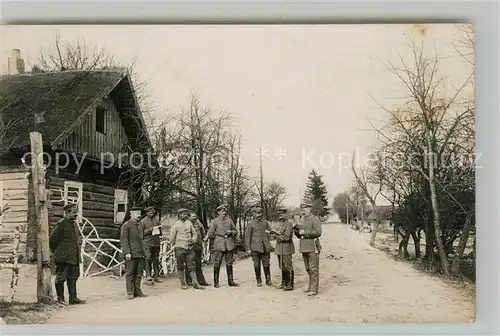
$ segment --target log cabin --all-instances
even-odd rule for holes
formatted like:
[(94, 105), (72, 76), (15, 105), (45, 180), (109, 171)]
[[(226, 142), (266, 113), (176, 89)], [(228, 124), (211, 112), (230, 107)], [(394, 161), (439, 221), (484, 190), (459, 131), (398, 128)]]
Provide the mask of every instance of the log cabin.
[[(152, 148), (143, 117), (139, 108), (130, 76), (126, 70), (69, 71), (7, 75), (0, 77), (0, 209), (9, 208), (0, 215), (0, 236), (13, 231), (16, 226), (21, 232), (21, 263), (36, 260), (36, 222), (34, 218), (34, 198), (30, 178), (30, 132), (36, 131), (42, 135), (46, 173), (46, 188), (50, 191), (49, 222), (51, 227), (62, 217), (64, 204), (72, 200), (78, 204), (79, 220), (86, 218), (96, 227), (101, 238), (115, 238), (127, 210), (133, 185), (127, 182), (127, 176), (130, 172), (131, 157), (138, 158)], [(11, 255), (8, 239), (0, 241), (0, 262)]]

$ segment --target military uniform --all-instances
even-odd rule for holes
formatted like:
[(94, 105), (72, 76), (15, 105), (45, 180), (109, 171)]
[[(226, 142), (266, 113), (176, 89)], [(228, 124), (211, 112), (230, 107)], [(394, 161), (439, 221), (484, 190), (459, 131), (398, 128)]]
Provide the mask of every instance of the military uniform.
[[(214, 265), (214, 287), (219, 288), (219, 276), (222, 259), (225, 258), (227, 276), (229, 286), (236, 287), (240, 285), (234, 282), (233, 265), (233, 251), (235, 247), (235, 238), (237, 234), (236, 227), (230, 218), (226, 216), (227, 217), (217, 217), (211, 221), (207, 235), (209, 239), (213, 239)], [(216, 210), (226, 209), (226, 206), (219, 206)]]
[[(141, 282), (145, 264), (146, 250), (143, 239), (144, 239), (143, 232), (140, 221), (131, 219), (122, 225), (120, 232), (120, 240), (122, 251), (124, 258), (128, 253), (131, 256), (130, 260), (125, 260), (126, 286), (127, 295), (131, 299), (135, 297), (141, 297), (146, 296), (141, 289)], [(134, 208), (130, 211), (140, 211), (140, 208)]]
[[(189, 219), (185, 218), (186, 219), (181, 218), (170, 228), (170, 242), (173, 246), (176, 259), (178, 274), (181, 284), (181, 289), (188, 289), (185, 270), (187, 267), (187, 271), (190, 275), (195, 289), (203, 289), (198, 283), (195, 271), (195, 252), (193, 248), (194, 243), (197, 241), (197, 234), (193, 225)], [(187, 212), (187, 209), (179, 209), (179, 216)]]
[[(141, 227), (143, 231), (143, 240), (145, 248), (146, 253), (145, 268), (148, 282), (153, 285), (153, 281), (160, 282), (159, 276), (160, 270), (160, 262), (159, 258), (160, 254), (160, 247), (161, 243), (160, 239), (161, 233), (161, 228), (158, 228), (158, 232), (154, 232), (155, 234), (153, 235), (154, 227), (160, 226), (158, 219), (154, 218), (150, 218), (147, 216), (141, 220)], [(146, 211), (155, 209), (150, 207), (144, 210)]]
[[(193, 246), (193, 249), (195, 253), (195, 271), (197, 279), (200, 285), (205, 286), (210, 285), (206, 281), (204, 276), (202, 267), (203, 249), (204, 249), (203, 244), (203, 240), (206, 234), (205, 229), (198, 219), (194, 221), (190, 221), (192, 222), (197, 234), (197, 239)], [(186, 271), (186, 280), (188, 285), (191, 286), (192, 284), (192, 279), (190, 274)]]
[[(65, 217), (58, 221), (55, 225), (51, 233), (49, 240), (49, 246), (53, 254), (52, 257), (56, 267), (55, 287), (58, 301), (65, 302), (64, 295), (64, 283), (66, 282), (68, 290), (70, 304), (80, 304), (86, 302), (78, 298), (76, 284), (80, 274), (80, 269), (81, 257), (80, 252), (82, 243), (79, 229), (76, 220), (68, 218), (65, 213)], [(65, 212), (71, 210), (77, 206), (73, 204), (69, 204), (63, 207)]]
[[(299, 250), (302, 255), (306, 271), (309, 276), (309, 285), (307, 291), (310, 295), (315, 295), (318, 293), (319, 283), (319, 253), (321, 249), (321, 246), (318, 239), (322, 233), (322, 223), (317, 217), (311, 214), (311, 215), (304, 217), (304, 221), (300, 224), (297, 224), (294, 228), (294, 233), (300, 240)], [(301, 235), (300, 230), (304, 230)]]
[(271, 246), (268, 233), (265, 231), (270, 231), (272, 230), (268, 221), (261, 219), (254, 219), (248, 223), (245, 233), (245, 243), (247, 250), (251, 251), (251, 252), (257, 284), (259, 287), (262, 286), (261, 271), (261, 263), (264, 271), (267, 286), (272, 285), (270, 271), (270, 256)]
[(294, 289), (294, 272), (292, 260), (293, 255), (295, 252), (295, 248), (293, 240), (293, 225), (285, 216), (286, 209), (280, 209), (280, 213), (284, 214), (280, 217), (280, 225), (276, 231), (280, 234), (276, 236), (275, 253), (277, 256), (282, 275), (282, 283), (278, 288), (289, 291)]

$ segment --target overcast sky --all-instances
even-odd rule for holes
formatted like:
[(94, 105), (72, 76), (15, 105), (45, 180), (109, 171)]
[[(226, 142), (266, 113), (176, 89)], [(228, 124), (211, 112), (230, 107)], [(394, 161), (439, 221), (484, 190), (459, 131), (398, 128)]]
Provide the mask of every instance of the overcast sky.
[[(330, 202), (335, 194), (344, 190), (352, 183), (352, 174), (346, 166), (350, 160), (348, 156), (355, 149), (364, 154), (377, 144), (375, 134), (369, 131), (368, 119), (381, 120), (387, 117), (371, 97), (390, 107), (401, 103), (405, 93), (394, 74), (386, 70), (388, 62), (399, 63), (398, 53), (409, 62), (411, 61), (406, 39), (425, 37), (428, 52), (439, 51), (443, 72), (464, 78), (470, 73), (454, 49), (452, 44), (458, 36), (453, 24), (422, 25), (325, 25), (279, 26), (243, 25), (183, 26), (179, 25), (133, 26), (1, 26), (2, 65), (6, 63), (6, 52), (14, 47), (20, 49), (28, 68), (35, 62), (41, 48), (51, 43), (57, 32), (66, 40), (85, 38), (87, 42), (107, 49), (123, 62), (136, 58), (137, 70), (142, 78), (150, 82), (151, 96), (159, 114), (169, 111), (178, 111), (189, 104), (191, 93), (198, 93), (202, 103), (215, 109), (224, 108), (233, 114), (235, 127), (240, 130), (244, 137), (243, 161), (250, 166), (254, 176), (258, 175), (258, 148), (263, 145), (269, 156), (264, 158), (265, 179), (280, 181), (288, 190), (287, 205), (297, 205), (311, 169), (316, 167), (328, 186)], [(275, 157), (275, 150), (284, 149), (285, 157)], [(344, 168), (339, 160), (343, 157)]]

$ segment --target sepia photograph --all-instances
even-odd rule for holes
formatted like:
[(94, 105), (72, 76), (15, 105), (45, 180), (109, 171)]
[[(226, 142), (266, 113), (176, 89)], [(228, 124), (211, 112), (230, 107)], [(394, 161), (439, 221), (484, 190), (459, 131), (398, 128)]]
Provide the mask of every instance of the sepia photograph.
[(476, 171), (483, 167), (475, 142), (475, 37), (473, 24), (419, 24), (375, 24), (39, 25), (2, 25), (0, 36), (0, 325), (50, 324), (105, 325), (261, 324), (474, 323), (476, 318)]

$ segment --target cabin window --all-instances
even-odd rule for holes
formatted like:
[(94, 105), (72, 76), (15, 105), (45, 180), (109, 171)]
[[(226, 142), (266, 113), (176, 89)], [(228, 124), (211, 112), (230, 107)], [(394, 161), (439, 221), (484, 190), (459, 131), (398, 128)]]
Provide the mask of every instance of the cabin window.
[(74, 203), (77, 204), (78, 210), (78, 215), (77, 222), (80, 223), (82, 222), (83, 198), (83, 187), (82, 183), (78, 182), (69, 181), (65, 181), (64, 186), (64, 204)]
[(127, 190), (117, 189), (115, 189), (114, 213), (114, 223), (117, 224), (121, 224), (124, 220), (128, 205), (128, 194)]
[(106, 109), (103, 107), (100, 106), (96, 108), (96, 131), (101, 133), (105, 134), (105, 115)]

